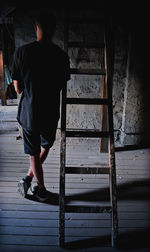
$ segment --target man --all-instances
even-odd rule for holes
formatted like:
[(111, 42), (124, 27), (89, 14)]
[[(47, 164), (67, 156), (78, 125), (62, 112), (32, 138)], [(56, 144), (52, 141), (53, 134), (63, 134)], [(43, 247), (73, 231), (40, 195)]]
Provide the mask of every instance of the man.
[(21, 47), (15, 52), (14, 59), (12, 66), (12, 77), (16, 92), (22, 94), (21, 100), (19, 105), (17, 118), (23, 129), (24, 150), (25, 154), (30, 154), (30, 167), (27, 175), (18, 184), (18, 190), (22, 196), (26, 196), (29, 188), (31, 185), (32, 178), (35, 177), (37, 185), (32, 188), (32, 192), (39, 200), (43, 201), (47, 200), (49, 194), (45, 187), (42, 165), (46, 158), (55, 140), (56, 131), (59, 118), (60, 102), (60, 92), (63, 87), (70, 78), (69, 69), (69, 59), (67, 54), (57, 46), (52, 43), (52, 39), (55, 29), (55, 20), (52, 13), (42, 13), (37, 16), (34, 26), (36, 31), (37, 40), (34, 42)]

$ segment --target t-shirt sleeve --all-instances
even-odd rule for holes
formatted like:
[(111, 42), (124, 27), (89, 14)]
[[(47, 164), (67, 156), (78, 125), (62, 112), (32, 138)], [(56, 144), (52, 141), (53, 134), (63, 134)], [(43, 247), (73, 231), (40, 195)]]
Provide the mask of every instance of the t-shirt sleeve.
[(21, 50), (17, 49), (14, 54), (11, 68), (11, 76), (13, 80), (19, 80), (17, 81), (22, 82), (21, 74), (20, 69), (20, 61), (19, 63), (20, 59), (20, 51)]

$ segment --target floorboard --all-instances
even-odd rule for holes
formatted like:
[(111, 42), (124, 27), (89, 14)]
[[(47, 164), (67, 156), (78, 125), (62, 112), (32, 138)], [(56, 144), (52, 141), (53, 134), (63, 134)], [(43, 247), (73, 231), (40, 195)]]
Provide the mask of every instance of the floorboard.
[[(59, 159), (60, 141), (56, 141), (44, 165), (46, 187), (53, 193), (51, 200), (46, 203), (41, 203), (35, 200), (30, 192), (26, 200), (20, 196), (17, 191), (17, 183), (26, 173), (29, 166), (29, 159), (28, 155), (24, 155), (22, 140), (16, 140), (17, 132), (13, 131), (0, 134), (0, 213), (1, 217), (0, 222), (1, 226), (0, 231), (0, 248), (2, 252), (9, 252), (16, 251), (27, 252), (68, 251), (68, 249), (79, 251), (122, 251), (126, 250), (131, 251), (150, 251), (149, 241), (150, 223), (150, 149), (144, 149), (116, 152), (116, 166), (117, 178), (118, 200), (119, 232), (119, 242), (118, 249), (111, 248), (109, 244), (111, 228), (110, 218), (110, 214), (92, 214), (66, 213), (66, 233), (67, 249), (59, 249), (58, 242), (59, 214), (58, 196), (59, 192)], [(83, 205), (105, 205), (109, 204), (109, 192), (108, 175), (85, 175), (71, 174), (66, 176), (66, 197), (68, 204)], [(98, 145), (89, 140), (89, 144), (85, 144), (85, 141), (77, 142), (71, 141), (68, 143), (69, 147), (67, 151), (67, 164), (72, 166), (76, 165), (80, 167), (92, 166), (97, 167), (103, 166), (108, 164), (108, 155), (103, 153), (99, 153)]]

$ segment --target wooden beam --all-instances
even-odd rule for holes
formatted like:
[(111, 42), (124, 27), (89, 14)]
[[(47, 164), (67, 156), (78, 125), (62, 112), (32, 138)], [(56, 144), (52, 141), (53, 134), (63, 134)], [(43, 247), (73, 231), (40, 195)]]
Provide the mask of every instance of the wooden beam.
[[(1, 43), (0, 54), (1, 52), (0, 59), (0, 94), (3, 107), (5, 105), (7, 105), (6, 89), (5, 82), (5, 65), (9, 66), (12, 54), (13, 54), (14, 50), (14, 41), (12, 43), (12, 40), (14, 40), (13, 32), (13, 17), (11, 16), (8, 17), (2, 16), (0, 18), (0, 37)], [(14, 7), (7, 9), (6, 12), (9, 13), (14, 10)], [(11, 33), (11, 38), (10, 40), (10, 35)], [(3, 15), (5, 14), (7, 13), (3, 13)], [(8, 32), (9, 29), (9, 33), (10, 33), (9, 35)], [(7, 26), (8, 29), (6, 29)]]
[(9, 24), (13, 24), (13, 17), (0, 17), (0, 24), (4, 24), (2, 23)]

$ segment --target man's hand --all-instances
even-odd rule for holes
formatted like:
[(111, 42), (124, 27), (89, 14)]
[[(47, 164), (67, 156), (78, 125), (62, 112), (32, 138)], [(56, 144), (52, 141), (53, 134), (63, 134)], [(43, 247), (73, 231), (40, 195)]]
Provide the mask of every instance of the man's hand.
[(20, 87), (18, 80), (17, 82), (17, 80), (13, 80), (13, 84), (16, 92), (19, 94), (24, 90)]

